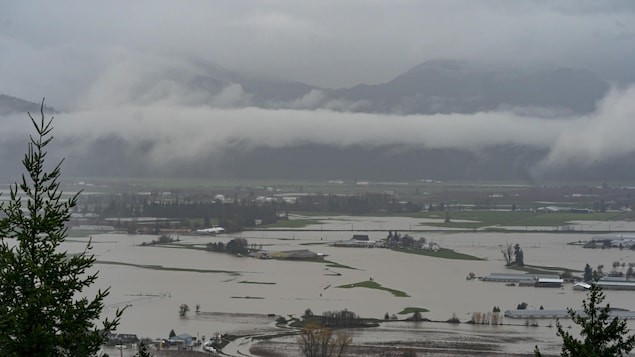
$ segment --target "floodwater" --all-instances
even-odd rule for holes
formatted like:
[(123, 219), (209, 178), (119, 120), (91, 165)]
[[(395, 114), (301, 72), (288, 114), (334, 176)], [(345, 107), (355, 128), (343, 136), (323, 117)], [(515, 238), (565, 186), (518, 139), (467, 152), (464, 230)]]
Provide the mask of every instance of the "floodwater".
[[(563, 267), (582, 271), (587, 263), (594, 267), (602, 264), (606, 273), (611, 270), (614, 262), (625, 263), (624, 272), (635, 259), (635, 251), (614, 249), (585, 249), (567, 243), (590, 240), (594, 233), (576, 228), (567, 233), (510, 233), (437, 231), (433, 232), (409, 232), (416, 238), (424, 237), (444, 247), (486, 259), (481, 261), (452, 260), (402, 253), (380, 248), (344, 248), (328, 246), (331, 241), (349, 239), (354, 234), (368, 234), (371, 240), (385, 238), (389, 229), (403, 234), (422, 227), (423, 221), (409, 218), (369, 217), (338, 217), (331, 219), (320, 217), (323, 223), (308, 228), (315, 231), (255, 231), (216, 236), (180, 236), (180, 243), (201, 246), (217, 241), (227, 242), (238, 236), (269, 251), (304, 249), (326, 254), (328, 260), (348, 266), (353, 269), (329, 267), (322, 263), (295, 261), (261, 260), (193, 249), (139, 246), (158, 237), (154, 236), (115, 234), (101, 234), (92, 236), (93, 252), (99, 262), (115, 262), (119, 264), (96, 264), (100, 277), (92, 289), (110, 287), (105, 314), (112, 317), (116, 308), (127, 307), (118, 330), (122, 333), (134, 333), (141, 337), (166, 338), (171, 330), (200, 337), (220, 333), (241, 334), (275, 330), (275, 316), (301, 316), (307, 308), (316, 314), (347, 309), (362, 317), (383, 319), (385, 314), (397, 314), (406, 307), (419, 307), (431, 310), (422, 317), (443, 322), (454, 315), (464, 322), (469, 320), (474, 312), (490, 312), (496, 305), (504, 312), (525, 301), (532, 308), (558, 309), (579, 308), (586, 294), (567, 285), (562, 288), (511, 287), (501, 283), (465, 279), (470, 272), (483, 276), (496, 272), (506, 272), (500, 246), (519, 243), (523, 250), (525, 264)], [(558, 353), (559, 346), (553, 321), (537, 321), (538, 327), (527, 327), (524, 321), (503, 318), (504, 326), (484, 326), (464, 324), (394, 322), (375, 329), (353, 332), (354, 343), (413, 340), (435, 336), (489, 334), (510, 336), (515, 352), (530, 353), (537, 344), (543, 352)], [(605, 291), (610, 306), (635, 310), (635, 291)], [(396, 297), (386, 291), (362, 288), (343, 289), (336, 286), (372, 279), (383, 286), (406, 292), (410, 297)], [(70, 252), (82, 250), (87, 238), (69, 238), (63, 247)], [(187, 304), (191, 310), (185, 318), (178, 316), (180, 304)]]

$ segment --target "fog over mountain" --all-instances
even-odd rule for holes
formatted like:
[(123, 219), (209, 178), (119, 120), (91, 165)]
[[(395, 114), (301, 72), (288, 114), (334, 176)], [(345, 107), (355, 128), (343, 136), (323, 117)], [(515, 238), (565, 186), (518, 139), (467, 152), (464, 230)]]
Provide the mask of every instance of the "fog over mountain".
[(635, 128), (635, 69), (635, 7), (628, 1), (603, 4), (581, 1), (478, 3), (469, 1), (411, 2), (218, 2), (150, 2), (102, 4), (25, 2), (0, 5), (0, 84), (0, 179), (14, 179), (20, 171), (20, 156), (26, 147), (30, 126), (26, 111), (39, 115), (39, 101), (45, 96), (48, 116), (55, 110), (55, 140), (50, 154), (55, 158), (65, 157), (64, 172), (66, 176), (301, 178), (395, 180), (424, 178), (453, 179), (560, 180), (627, 180), (635, 178), (635, 142), (630, 137)]

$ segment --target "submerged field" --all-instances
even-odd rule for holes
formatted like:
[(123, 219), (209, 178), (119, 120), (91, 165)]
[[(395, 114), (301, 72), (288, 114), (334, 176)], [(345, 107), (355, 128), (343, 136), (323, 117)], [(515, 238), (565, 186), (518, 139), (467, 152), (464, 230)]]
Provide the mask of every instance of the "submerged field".
[[(409, 227), (409, 230), (424, 230), (447, 229), (465, 230), (484, 229), (495, 230), (500, 229), (531, 230), (555, 229), (572, 225), (579, 221), (597, 222), (595, 221), (609, 222), (623, 216), (623, 212), (599, 212), (581, 213), (559, 212), (505, 211), (473, 210), (452, 210), (447, 212), (421, 212), (396, 215), (392, 214), (378, 215), (382, 217), (407, 217), (415, 219), (422, 219), (419, 223)], [(340, 212), (295, 212), (300, 218), (304, 215), (312, 215), (311, 219), (304, 218), (288, 220), (281, 220), (274, 224), (260, 226), (255, 229), (295, 229), (304, 228), (323, 229), (339, 217), (348, 217), (348, 214)], [(375, 214), (367, 217), (378, 217)]]
[[(225, 333), (240, 337), (224, 351), (229, 356), (245, 356), (260, 350), (263, 356), (297, 356), (296, 329), (275, 324), (279, 317), (295, 322), (308, 308), (317, 315), (327, 312), (349, 310), (361, 317), (381, 321), (378, 327), (347, 330), (354, 338), (353, 356), (389, 355), (393, 350), (414, 348), (419, 354), (448, 356), (458, 349), (462, 355), (530, 355), (537, 344), (545, 354), (559, 354), (560, 342), (550, 321), (521, 321), (501, 317), (502, 325), (477, 325), (467, 323), (477, 314), (484, 316), (496, 307), (504, 312), (526, 302), (529, 308), (562, 309), (579, 307), (585, 295), (566, 284), (563, 288), (543, 289), (484, 282), (477, 279), (492, 273), (560, 274), (579, 276), (586, 265), (624, 272), (635, 259), (634, 251), (626, 249), (583, 249), (582, 244), (598, 234), (635, 232), (635, 225), (627, 209), (629, 189), (597, 185), (592, 187), (542, 186), (502, 183), (445, 183), (434, 181), (399, 183), (330, 183), (314, 181), (288, 181), (254, 182), (235, 180), (216, 182), (190, 180), (114, 182), (89, 187), (107, 195), (126, 190), (162, 193), (159, 199), (182, 200), (214, 199), (216, 194), (245, 199), (260, 197), (275, 199), (315, 195), (365, 198), (367, 193), (400, 205), (366, 215), (326, 210), (329, 205), (306, 205), (312, 212), (286, 202), (278, 207), (278, 223), (249, 227), (239, 232), (214, 236), (178, 234), (178, 241), (161, 244), (154, 235), (94, 234), (92, 238), (100, 276), (94, 289), (111, 287), (106, 313), (113, 314), (116, 308), (127, 307), (119, 331), (152, 338), (165, 338), (170, 330), (197, 336)], [(321, 254), (318, 258), (301, 260), (257, 259), (207, 251), (207, 243), (226, 243), (235, 238), (244, 238), (252, 245), (268, 251), (310, 251)], [(333, 247), (332, 242), (350, 239), (354, 234), (368, 235), (370, 240), (382, 241), (392, 232), (436, 243), (441, 249), (435, 252), (414, 249), (358, 248)], [(507, 268), (501, 252), (505, 246), (518, 244), (524, 250), (524, 268)], [(609, 291), (606, 300), (614, 307), (635, 310), (632, 291)], [(63, 246), (70, 252), (83, 250), (88, 238), (76, 235)], [(612, 209), (586, 211), (603, 202), (612, 202)], [(182, 318), (177, 313), (181, 304), (188, 304), (191, 312)], [(402, 210), (406, 201), (422, 208), (409, 213)], [(207, 223), (200, 216), (187, 222), (198, 227)], [(419, 312), (425, 321), (404, 321)], [(218, 217), (210, 217), (209, 224), (218, 224)]]
[[(504, 311), (524, 302), (531, 308), (561, 309), (580, 306), (585, 293), (571, 289), (571, 285), (555, 289), (511, 286), (465, 279), (472, 272), (477, 278), (495, 272), (511, 272), (504, 264), (500, 247), (518, 243), (523, 249), (527, 268), (551, 272), (565, 270), (578, 274), (586, 265), (611, 267), (614, 262), (635, 263), (635, 253), (630, 250), (608, 249), (587, 249), (569, 243), (589, 240), (597, 232), (604, 232), (607, 223), (598, 222), (567, 231), (510, 232), (437, 230), (415, 231), (408, 228), (420, 224), (421, 218), (379, 216), (371, 217), (339, 216), (335, 219), (298, 229), (245, 231), (241, 233), (214, 236), (180, 236), (178, 244), (163, 246), (141, 246), (141, 242), (151, 242), (156, 236), (117, 234), (99, 234), (92, 237), (100, 276), (95, 288), (111, 287), (106, 313), (114, 313), (114, 308), (127, 306), (119, 331), (153, 338), (166, 337), (169, 331), (208, 336), (216, 332), (244, 335), (275, 333), (281, 328), (271, 324), (275, 317), (297, 318), (310, 308), (315, 314), (346, 309), (362, 317), (383, 320), (386, 315), (403, 320), (419, 310), (423, 318), (438, 322), (382, 323), (381, 327), (351, 331), (359, 351), (370, 351), (374, 346), (413, 347), (424, 353), (444, 355), (441, 346), (461, 345), (468, 349), (484, 348), (489, 353), (509, 353), (505, 339), (519, 339), (513, 346), (518, 353), (531, 354), (534, 345), (539, 344), (543, 352), (556, 352), (558, 339), (548, 321), (538, 321), (537, 327), (525, 327), (523, 321), (503, 319), (504, 326), (483, 326), (467, 324), (474, 314), (491, 312), (494, 305)], [(388, 230), (404, 232), (436, 242), (454, 255), (445, 257), (411, 254), (383, 248), (342, 248), (330, 246), (333, 241), (348, 239), (354, 234), (367, 234), (373, 241), (385, 238)], [(226, 242), (239, 237), (271, 250), (310, 250), (327, 256), (321, 263), (309, 261), (262, 260), (197, 249), (211, 242)], [(612, 306), (634, 310), (632, 291), (609, 291), (606, 299)], [(64, 244), (71, 252), (82, 248), (87, 239), (76, 238)], [(178, 317), (180, 304), (188, 304), (191, 311), (199, 304), (201, 313), (191, 312), (186, 317)], [(490, 346), (465, 343), (469, 336), (488, 339)], [(247, 354), (252, 343), (234, 345), (236, 355)], [(294, 344), (294, 337), (280, 337), (265, 343)], [(421, 333), (435, 337), (434, 341), (425, 344)], [(250, 319), (239, 316), (273, 316), (267, 319)], [(460, 324), (446, 324), (454, 316)], [(596, 231), (583, 231), (584, 227), (592, 227)], [(622, 227), (629, 227), (629, 222), (621, 222)]]

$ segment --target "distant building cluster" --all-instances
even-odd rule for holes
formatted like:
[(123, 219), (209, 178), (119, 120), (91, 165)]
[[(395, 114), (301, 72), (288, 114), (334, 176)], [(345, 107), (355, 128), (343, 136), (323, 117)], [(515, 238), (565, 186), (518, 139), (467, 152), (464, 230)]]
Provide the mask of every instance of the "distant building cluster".
[(583, 246), (586, 248), (621, 248), (632, 249), (635, 245), (635, 235), (633, 234), (615, 233), (617, 234), (606, 234), (593, 236), (591, 240)]
[(523, 274), (501, 273), (491, 273), (491, 274), (482, 278), (482, 281), (495, 282), (500, 282), (516, 284), (520, 286), (549, 287), (562, 287), (564, 282), (559, 275), (553, 274)]
[(340, 247), (356, 247), (371, 248), (376, 246), (376, 241), (370, 240), (368, 235), (353, 235), (352, 239), (338, 241), (333, 243), (333, 246)]
[(415, 239), (407, 234), (403, 236), (396, 232), (390, 231), (388, 237), (378, 240), (379, 241), (371, 240), (368, 235), (357, 234), (353, 235), (351, 239), (337, 241), (331, 244), (337, 247), (373, 248), (375, 247), (384, 248), (402, 248), (422, 250), (439, 251), (441, 248), (436, 242), (428, 241), (424, 238)]

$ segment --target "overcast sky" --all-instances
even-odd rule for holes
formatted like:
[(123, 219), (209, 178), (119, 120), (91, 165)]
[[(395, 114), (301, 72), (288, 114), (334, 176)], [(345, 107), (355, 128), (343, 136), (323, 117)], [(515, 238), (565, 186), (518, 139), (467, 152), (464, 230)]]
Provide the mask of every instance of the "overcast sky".
[[(435, 147), (475, 147), (495, 143), (517, 143), (550, 149), (544, 166), (574, 160), (589, 162), (635, 150), (635, 140), (624, 136), (635, 131), (635, 91), (628, 87), (635, 79), (635, 1), (572, 0), (568, 1), (445, 0), (433, 1), (378, 0), (198, 1), (20, 1), (0, 1), (0, 92), (36, 102), (45, 96), (49, 105), (67, 111), (57, 119), (63, 135), (76, 135), (88, 141), (115, 131), (132, 141), (157, 137), (161, 142), (153, 153), (155, 160), (172, 155), (192, 157), (198, 152), (236, 139), (279, 146), (302, 142), (349, 144), (401, 142)], [(513, 112), (479, 113), (472, 115), (412, 116), (404, 117), (301, 110), (277, 111), (253, 108), (215, 108), (187, 107), (182, 99), (173, 103), (127, 103), (127, 89), (145, 71), (173, 66), (220, 66), (235, 71), (302, 82), (325, 88), (350, 87), (358, 83), (383, 83), (424, 61), (440, 58), (505, 64), (570, 66), (589, 69), (619, 84), (592, 115), (549, 121), (515, 116)], [(218, 103), (240, 103), (241, 86), (228, 88), (216, 99)], [(0, 138), (23, 125), (6, 120)], [(319, 92), (302, 99), (310, 102)]]
[(0, 92), (36, 100), (44, 93), (58, 106), (66, 106), (101, 73), (133, 57), (148, 62), (167, 58), (217, 64), (229, 69), (303, 82), (323, 87), (346, 87), (361, 83), (384, 82), (424, 61), (435, 58), (559, 65), (589, 68), (612, 80), (635, 79), (635, 2), (629, 0), (617, 1), (572, 0), (568, 1), (451, 1), (358, 0), (282, 1), (239, 0), (225, 1), (106, 1), (102, 2), (70, 1), (23, 1), (0, 1)]

